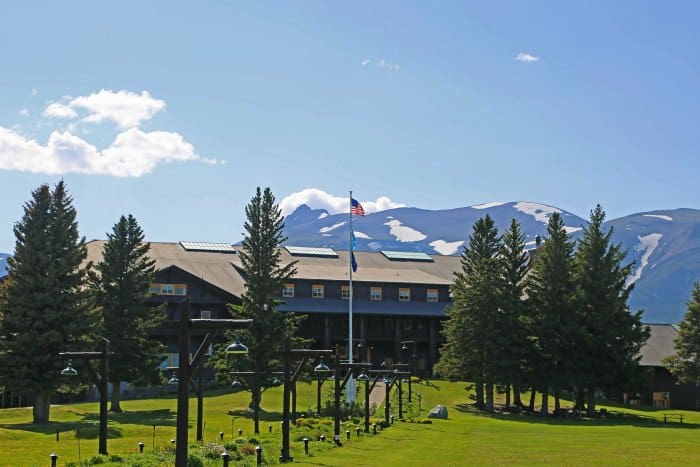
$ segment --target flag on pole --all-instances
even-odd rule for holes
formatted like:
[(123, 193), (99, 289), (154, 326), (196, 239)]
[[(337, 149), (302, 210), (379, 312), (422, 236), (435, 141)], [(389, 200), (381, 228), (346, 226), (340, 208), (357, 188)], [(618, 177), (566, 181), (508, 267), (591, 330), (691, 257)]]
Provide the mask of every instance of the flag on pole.
[(357, 272), (358, 267), (357, 263), (355, 259), (354, 252), (351, 252), (351, 265), (353, 272)]
[(351, 198), (351, 214), (354, 214), (360, 216), (365, 216), (365, 212), (362, 206), (358, 201), (353, 198)]
[(357, 248), (357, 243), (356, 238), (353, 231), (351, 231), (351, 247), (352, 251), (355, 251)]

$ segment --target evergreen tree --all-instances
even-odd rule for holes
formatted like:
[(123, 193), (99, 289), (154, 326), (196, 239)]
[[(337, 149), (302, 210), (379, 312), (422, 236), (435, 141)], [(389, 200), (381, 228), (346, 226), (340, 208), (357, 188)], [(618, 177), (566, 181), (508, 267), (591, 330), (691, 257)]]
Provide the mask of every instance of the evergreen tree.
[(144, 233), (134, 217), (130, 214), (128, 217), (122, 216), (114, 226), (112, 232), (107, 234), (108, 239), (103, 248), (102, 259), (90, 275), (90, 286), (102, 317), (102, 335), (110, 341), (110, 349), (113, 355), (110, 359), (110, 381), (113, 386), (110, 411), (121, 412), (120, 401), (120, 381), (127, 381), (146, 384), (157, 382), (160, 377), (158, 367), (164, 347), (158, 342), (150, 338), (151, 334), (163, 319), (162, 307), (148, 306), (149, 288), (155, 273), (155, 261), (147, 257), (151, 245), (144, 242)]
[(86, 272), (81, 266), (86, 257), (85, 241), (79, 237), (75, 210), (62, 180), (51, 191), (48, 185), (42, 185), (32, 192), (32, 199), (24, 205), (24, 216), (13, 228), (16, 239), (14, 255), (9, 260), (7, 285), (3, 287), (0, 302), (3, 318), (0, 322), (0, 334), (9, 337), (1, 344), (5, 353), (0, 353), (0, 367), (6, 376), (6, 384), (10, 390), (33, 395), (33, 423), (48, 423), (52, 393), (61, 382), (59, 372), (67, 362), (58, 352), (85, 348), (90, 337), (94, 335), (95, 320), (84, 285)]
[[(508, 229), (503, 235), (501, 251), (503, 280), (501, 301), (502, 307), (502, 317), (500, 321), (501, 359), (501, 368), (502, 382), (508, 390), (511, 386), (514, 391), (514, 402), (516, 406), (522, 406), (520, 391), (526, 379), (527, 370), (526, 363), (529, 354), (528, 325), (530, 320), (527, 304), (525, 300), (525, 280), (528, 269), (529, 256), (525, 249), (525, 237), (522, 233), (518, 222), (513, 218)], [(507, 391), (506, 406), (510, 405), (509, 390)]]
[(548, 413), (549, 389), (553, 388), (556, 394), (570, 383), (572, 377), (571, 356), (574, 351), (578, 327), (572, 303), (573, 289), (573, 252), (574, 246), (565, 230), (561, 216), (556, 212), (551, 215), (548, 224), (548, 238), (538, 252), (531, 273), (528, 277), (528, 292), (532, 308), (533, 335), (536, 345), (536, 352), (534, 356), (532, 379), (542, 392), (542, 413)]
[[(240, 252), (240, 260), (243, 267), (246, 280), (246, 286), (241, 305), (230, 306), (233, 317), (243, 319), (254, 319), (250, 328), (239, 333), (249, 349), (247, 358), (250, 370), (254, 371), (257, 376), (249, 380), (252, 393), (251, 407), (254, 412), (254, 432), (259, 434), (259, 414), (262, 390), (273, 379), (272, 372), (276, 370), (282, 355), (285, 337), (291, 337), (296, 330), (299, 319), (296, 315), (279, 313), (276, 309), (284, 284), (290, 280), (296, 272), (295, 262), (282, 266), (280, 248), (286, 239), (283, 235), (284, 219), (270, 189), (266, 187), (263, 193), (258, 187), (256, 194), (245, 208), (246, 220), (244, 226), (246, 233)], [(214, 363), (216, 369), (230, 369), (233, 365), (240, 366), (242, 362), (218, 358)]]
[(602, 225), (606, 216), (601, 206), (597, 206), (591, 213), (589, 224), (585, 227), (577, 249), (575, 260), (576, 306), (582, 325), (583, 340), (578, 348), (585, 352), (577, 367), (577, 387), (587, 387), (587, 409), (591, 415), (595, 410), (595, 389), (620, 389), (633, 371), (638, 370), (639, 350), (648, 337), (648, 330), (642, 323), (642, 310), (632, 315), (626, 304), (634, 284), (626, 284), (634, 264), (621, 265), (627, 255), (620, 244), (611, 244), (612, 226), (604, 233)]
[(468, 247), (464, 249), (461, 259), (462, 270), (455, 273), (455, 279), (451, 288), (453, 296), (453, 306), (447, 310), (448, 318), (443, 325), (443, 333), (445, 340), (436, 369), (440, 374), (457, 376), (456, 371), (465, 372), (462, 376), (472, 379), (476, 386), (476, 405), (493, 411), (493, 391), (498, 372), (498, 343), (494, 337), (498, 329), (501, 276), (500, 239), (494, 222), (489, 215), (474, 224)]
[(692, 382), (696, 384), (700, 384), (700, 282), (696, 282), (693, 288), (690, 301), (687, 304), (687, 309), (683, 319), (680, 323), (678, 333), (674, 341), (676, 352), (672, 357), (667, 358), (664, 362), (669, 370), (676, 379), (681, 382)]

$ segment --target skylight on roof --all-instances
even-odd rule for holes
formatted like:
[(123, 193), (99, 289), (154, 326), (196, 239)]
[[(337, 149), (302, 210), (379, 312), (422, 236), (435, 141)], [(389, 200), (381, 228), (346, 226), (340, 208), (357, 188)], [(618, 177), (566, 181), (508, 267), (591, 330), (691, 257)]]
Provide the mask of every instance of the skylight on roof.
[(200, 242), (187, 242), (183, 241), (179, 244), (187, 251), (211, 252), (228, 253), (236, 253), (232, 244), (226, 243)]
[(285, 246), (285, 248), (291, 255), (296, 256), (303, 256), (326, 257), (330, 257), (337, 258), (338, 254), (334, 250), (330, 248), (304, 247), (295, 246)]
[(430, 256), (425, 253), (419, 252), (412, 252), (390, 251), (382, 250), (381, 252), (384, 256), (390, 260), (409, 261), (421, 261), (432, 262), (433, 260)]

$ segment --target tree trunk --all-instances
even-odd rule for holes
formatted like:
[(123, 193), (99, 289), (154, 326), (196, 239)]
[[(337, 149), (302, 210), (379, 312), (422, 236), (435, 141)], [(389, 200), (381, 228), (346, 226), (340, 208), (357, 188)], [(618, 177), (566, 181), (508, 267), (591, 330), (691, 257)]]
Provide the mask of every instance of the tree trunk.
[(549, 389), (546, 385), (542, 392), (541, 414), (546, 415), (549, 413), (548, 404), (549, 393)]
[(587, 415), (592, 416), (596, 415), (595, 414), (596, 407), (595, 396), (595, 389), (591, 387), (589, 387), (587, 393)]
[(484, 403), (484, 388), (482, 383), (480, 382), (476, 382), (475, 385), (475, 392), (476, 398), (475, 403), (476, 407), (481, 408), (483, 408), (485, 404)]
[(511, 396), (510, 392), (511, 388), (509, 384), (508, 386), (507, 384), (505, 394), (506, 397), (505, 402), (505, 407), (507, 411), (510, 407)]
[(560, 391), (561, 390), (557, 389), (555, 391), (555, 407), (556, 408), (554, 409), (557, 414), (561, 407), (560, 404)]
[(112, 412), (116, 412), (121, 413), (122, 409), (120, 405), (121, 400), (120, 383), (119, 381), (111, 381), (112, 386), (111, 403), (109, 411)]
[(518, 384), (514, 384), (513, 387), (513, 405), (518, 407), (519, 409), (523, 406), (521, 398), (520, 389), (520, 385)]
[(529, 407), (528, 405), (529, 411), (534, 412), (535, 406), (536, 391), (534, 387), (531, 390), (530, 398), (529, 403)]
[(253, 403), (253, 408), (254, 430), (254, 434), (260, 434), (259, 427), (259, 421), (260, 407), (261, 395), (260, 386), (256, 384), (254, 388)]
[(489, 383), (485, 385), (486, 387), (486, 401), (485, 410), (491, 412), (493, 412), (494, 408), (494, 388), (493, 384)]
[(577, 411), (585, 410), (585, 393), (583, 388), (581, 387), (580, 387), (576, 389), (576, 399), (575, 403), (574, 410)]
[(43, 424), (48, 423), (49, 419), (50, 410), (51, 392), (47, 391), (44, 391), (37, 393), (34, 399), (33, 410), (33, 423), (38, 424)]

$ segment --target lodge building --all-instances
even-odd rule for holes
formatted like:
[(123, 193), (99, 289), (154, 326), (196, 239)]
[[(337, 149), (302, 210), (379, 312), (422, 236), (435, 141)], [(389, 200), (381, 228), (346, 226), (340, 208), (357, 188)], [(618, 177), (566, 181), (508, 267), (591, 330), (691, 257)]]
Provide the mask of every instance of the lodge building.
[[(449, 288), (459, 264), (458, 257), (409, 252), (354, 252), (358, 268), (353, 275), (353, 358), (378, 364), (384, 361), (408, 363), (412, 358), (418, 374), (429, 374), (438, 356), (438, 350), (441, 344), (440, 323), (445, 317), (445, 306), (450, 304)], [(190, 318), (229, 318), (227, 304), (240, 304), (245, 288), (245, 275), (238, 252), (239, 248), (230, 244), (191, 242), (168, 243), (152, 242), (149, 256), (156, 261), (156, 278), (151, 287), (151, 301), (154, 305), (164, 303), (167, 321), (178, 321), (178, 306), (184, 297), (190, 297)], [(336, 251), (332, 249), (285, 246), (280, 250), (282, 265), (294, 261), (297, 272), (280, 293), (279, 311), (306, 315), (297, 333), (302, 337), (312, 339), (314, 348), (329, 348), (338, 344), (347, 357), (350, 261), (348, 251)], [(177, 340), (177, 327), (163, 325), (156, 336), (166, 344), (168, 359), (163, 366), (178, 367)], [(104, 240), (87, 242), (88, 261), (100, 262)], [(198, 336), (193, 333), (193, 348), (198, 344)], [(401, 341), (413, 341), (404, 347)]]

